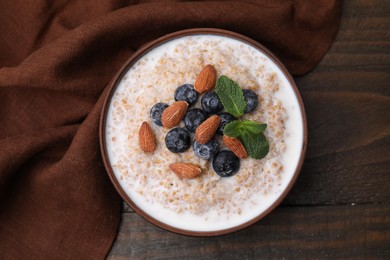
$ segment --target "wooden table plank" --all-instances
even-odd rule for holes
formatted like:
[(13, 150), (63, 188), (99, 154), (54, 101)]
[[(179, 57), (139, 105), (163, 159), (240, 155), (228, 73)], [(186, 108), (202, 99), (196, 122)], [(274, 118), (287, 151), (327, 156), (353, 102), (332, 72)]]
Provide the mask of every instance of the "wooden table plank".
[(332, 206), (310, 207), (279, 207), (265, 218), (249, 228), (233, 234), (217, 237), (206, 238), (188, 237), (166, 231), (154, 226), (140, 217), (135, 213), (122, 213), (122, 222), (119, 230), (119, 234), (108, 259), (237, 259), (304, 258), (308, 259), (319, 258), (327, 258), (332, 259), (336, 257), (355, 259), (368, 258), (385, 258), (390, 255), (390, 205), (362, 205), (360, 206)]

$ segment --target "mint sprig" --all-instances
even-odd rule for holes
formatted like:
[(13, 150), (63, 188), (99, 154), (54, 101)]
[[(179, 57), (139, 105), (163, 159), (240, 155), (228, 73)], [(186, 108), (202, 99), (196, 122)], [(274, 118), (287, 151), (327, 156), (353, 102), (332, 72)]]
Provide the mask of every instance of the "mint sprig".
[(224, 134), (232, 137), (239, 138), (243, 144), (248, 153), (250, 157), (257, 159), (262, 159), (268, 154), (269, 150), (269, 144), (266, 138), (263, 133), (267, 126), (266, 124), (261, 124), (253, 121), (247, 120), (239, 121), (241, 120), (236, 120), (227, 124), (224, 129)]
[(268, 124), (261, 124), (253, 121), (247, 120), (239, 121), (238, 119), (227, 124), (224, 129), (224, 134), (233, 137), (237, 137), (244, 134), (248, 133), (257, 134), (261, 133), (266, 129), (267, 125)]
[(246, 104), (242, 90), (237, 83), (224, 75), (219, 77), (216, 83), (216, 88), (215, 90), (226, 111), (236, 117), (243, 115), (246, 107)]
[[(239, 138), (247, 151), (250, 157), (257, 159), (262, 159), (269, 153), (269, 144), (263, 133), (268, 125), (248, 120), (236, 120), (227, 124), (224, 129), (224, 134), (231, 137)], [(246, 102), (241, 88), (236, 82), (226, 76), (222, 75), (218, 79), (216, 83), (216, 88), (215, 90), (225, 110), (229, 113), (236, 117), (240, 117), (244, 114), (246, 106)]]
[(236, 120), (226, 124), (226, 125), (223, 132), (225, 136), (226, 135), (232, 137), (238, 137), (241, 135), (242, 131), (241, 126), (242, 128), (242, 121)]
[(269, 144), (266, 138), (263, 133), (257, 134), (249, 133), (248, 133), (241, 135), (240, 138), (242, 142), (250, 157), (254, 158), (255, 159), (261, 159), (265, 157), (268, 154), (269, 150)]

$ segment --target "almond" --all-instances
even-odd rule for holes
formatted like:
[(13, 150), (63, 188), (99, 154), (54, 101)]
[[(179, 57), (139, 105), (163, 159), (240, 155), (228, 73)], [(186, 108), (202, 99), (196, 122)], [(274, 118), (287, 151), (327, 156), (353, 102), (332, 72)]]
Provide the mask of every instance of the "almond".
[(238, 157), (242, 159), (247, 158), (248, 156), (248, 154), (245, 148), (242, 144), (240, 140), (236, 138), (227, 136), (228, 135), (224, 135), (223, 137), (223, 141), (226, 146)]
[(196, 177), (201, 174), (201, 168), (198, 166), (192, 164), (186, 163), (173, 163), (169, 165), (169, 167), (178, 177), (183, 178), (192, 179)]
[(199, 93), (202, 94), (209, 91), (213, 88), (214, 88), (216, 81), (217, 73), (215, 69), (212, 65), (206, 65), (197, 76), (194, 86), (195, 90)]
[(176, 101), (164, 110), (162, 114), (161, 119), (162, 125), (166, 128), (171, 128), (179, 124), (185, 115), (188, 107), (189, 106), (187, 102), (183, 101)]
[(142, 150), (147, 153), (151, 153), (155, 150), (157, 145), (156, 138), (151, 127), (150, 127), (149, 123), (145, 122), (143, 122), (139, 130), (139, 144)]
[(195, 138), (197, 142), (201, 144), (205, 144), (212, 139), (220, 124), (221, 120), (221, 118), (217, 115), (213, 115), (202, 123), (203, 124), (199, 125), (195, 132)]

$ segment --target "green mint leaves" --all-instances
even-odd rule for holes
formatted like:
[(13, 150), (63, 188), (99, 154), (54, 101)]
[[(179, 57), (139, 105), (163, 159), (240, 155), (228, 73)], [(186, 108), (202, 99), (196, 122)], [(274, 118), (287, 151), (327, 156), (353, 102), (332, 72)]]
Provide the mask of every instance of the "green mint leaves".
[[(269, 153), (269, 144), (263, 132), (264, 132), (267, 126), (268, 125), (248, 120), (236, 120), (227, 124), (224, 129), (224, 134), (231, 137), (239, 138), (247, 151), (250, 157), (257, 159), (262, 159)], [(215, 90), (226, 111), (236, 117), (239, 117), (243, 115), (246, 107), (246, 104), (242, 90), (237, 83), (226, 76), (220, 76), (217, 81)]]
[(232, 122), (231, 122), (225, 126), (224, 130), (224, 134), (233, 137), (238, 137), (247, 133), (257, 134), (261, 133), (266, 129), (267, 125), (266, 124), (262, 124), (252, 121), (248, 120), (238, 121), (240, 120), (236, 120)]
[(255, 159), (261, 159), (265, 157), (268, 154), (269, 150), (269, 144), (266, 138), (263, 133), (257, 134), (250, 134), (246, 133), (246, 134), (240, 136), (240, 138), (242, 142), (250, 157), (254, 158)]
[(220, 76), (217, 81), (215, 90), (225, 109), (229, 113), (236, 117), (243, 115), (246, 107), (246, 104), (242, 90), (237, 83), (226, 76)]
[(267, 126), (266, 124), (261, 124), (253, 121), (245, 120), (242, 121), (236, 120), (227, 124), (224, 129), (224, 134), (232, 137), (239, 138), (247, 151), (250, 157), (257, 159), (262, 159), (268, 154), (269, 150), (269, 144), (263, 133)]
[(228, 136), (237, 138), (238, 137), (243, 133), (242, 125), (242, 121), (236, 120), (226, 124), (226, 125), (224, 129), (223, 134)]

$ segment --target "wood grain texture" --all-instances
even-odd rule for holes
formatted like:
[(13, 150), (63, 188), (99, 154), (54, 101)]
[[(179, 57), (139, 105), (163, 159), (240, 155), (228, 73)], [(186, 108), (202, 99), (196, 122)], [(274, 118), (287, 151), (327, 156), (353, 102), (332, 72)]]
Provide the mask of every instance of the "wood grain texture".
[(335, 42), (320, 64), (312, 71), (306, 75), (295, 78), (305, 103), (309, 128), (309, 139), (307, 156), (301, 173), (296, 184), (281, 206), (255, 225), (243, 231), (226, 236), (211, 238), (194, 238), (177, 235), (155, 227), (137, 215), (124, 203), (121, 226), (117, 240), (110, 254), (109, 259), (184, 259), (220, 259), (309, 258), (390, 259), (390, 77), (390, 0), (345, 0), (344, 5), (341, 27)]
[(381, 203), (388, 203), (390, 199), (390, 189), (387, 188), (390, 182), (390, 45), (390, 1), (375, 1), (362, 0), (358, 1), (344, 1), (344, 7), (341, 26), (335, 42), (320, 64), (311, 73), (295, 79), (301, 91), (305, 104), (308, 119), (309, 133), (308, 152), (301, 174), (292, 191), (284, 202), (285, 205), (323, 205)]
[(232, 234), (218, 237), (204, 238), (188, 237), (165, 231), (147, 222), (135, 213), (122, 213), (122, 221), (117, 239), (111, 251), (109, 259), (264, 259), (301, 258), (312, 259), (325, 258), (332, 259), (336, 257), (353, 259), (372, 258), (385, 258), (390, 255), (390, 205), (366, 206), (333, 206), (311, 207), (279, 207), (265, 218), (254, 225), (242, 231)]

